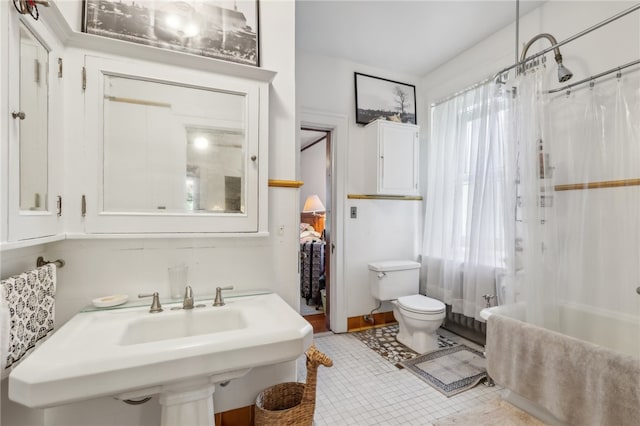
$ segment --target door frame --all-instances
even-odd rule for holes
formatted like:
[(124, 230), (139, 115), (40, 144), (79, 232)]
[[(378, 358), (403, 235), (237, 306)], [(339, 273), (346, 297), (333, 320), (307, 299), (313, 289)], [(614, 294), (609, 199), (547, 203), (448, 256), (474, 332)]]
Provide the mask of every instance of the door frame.
[(328, 246), (326, 252), (330, 257), (331, 267), (329, 280), (331, 287), (329, 304), (331, 308), (329, 313), (332, 332), (339, 333), (348, 332), (346, 293), (344, 278), (344, 236), (346, 188), (346, 167), (348, 159), (348, 120), (347, 116), (336, 114), (329, 112), (310, 109), (301, 107), (299, 129), (303, 127), (331, 132), (331, 201), (332, 209), (329, 213), (331, 217), (329, 223), (334, 249)]

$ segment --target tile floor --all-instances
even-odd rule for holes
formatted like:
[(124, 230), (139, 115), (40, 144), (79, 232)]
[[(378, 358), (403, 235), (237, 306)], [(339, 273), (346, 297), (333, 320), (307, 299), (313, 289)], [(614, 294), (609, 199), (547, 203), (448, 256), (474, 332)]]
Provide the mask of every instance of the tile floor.
[[(437, 419), (459, 412), (479, 407), (498, 396), (499, 387), (490, 388), (481, 384), (472, 389), (448, 398), (406, 370), (398, 368), (365, 345), (362, 341), (351, 334), (334, 334), (330, 332), (313, 336), (316, 346), (333, 360), (334, 366), (330, 368), (320, 367), (318, 373), (318, 384), (316, 397), (315, 426), (354, 425), (430, 425)], [(306, 371), (303, 356), (298, 361), (298, 373), (300, 381), (305, 381)], [(479, 346), (453, 335), (447, 337), (457, 339), (471, 347)]]

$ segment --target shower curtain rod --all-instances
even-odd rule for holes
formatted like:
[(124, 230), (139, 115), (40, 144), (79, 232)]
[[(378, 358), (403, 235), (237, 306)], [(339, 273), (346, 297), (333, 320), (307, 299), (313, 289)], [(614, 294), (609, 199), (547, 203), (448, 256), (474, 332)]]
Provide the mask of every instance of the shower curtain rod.
[(571, 89), (571, 88), (587, 82), (595, 80), (601, 77), (606, 75), (617, 71), (619, 72), (623, 69), (639, 64), (640, 64), (640, 59), (629, 62), (629, 63), (616, 67), (600, 73), (565, 86), (547, 91), (549, 94)]
[(524, 64), (532, 60), (579, 38), (614, 21), (635, 11), (640, 9), (640, 3), (639, 3), (619, 13), (572, 36), (530, 56), (521, 61), (515, 63), (510, 66), (503, 69), (494, 75), (494, 79), (500, 76), (504, 73)]
[(439, 105), (457, 97), (465, 93), (475, 89), (490, 82), (494, 80), (493, 76), (490, 76), (461, 90), (450, 95), (435, 102), (431, 103), (431, 107)]
[[(530, 56), (521, 61), (517, 62), (510, 66), (505, 68), (489, 77), (486, 78), (453, 94), (432, 103), (431, 107), (439, 105), (491, 81), (493, 81), (504, 73), (509, 71), (537, 57), (545, 54), (553, 50), (587, 34), (633, 12), (640, 9), (640, 3), (635, 5), (615, 15), (576, 34), (560, 42)], [(573, 83), (574, 86), (583, 82)], [(567, 88), (565, 87), (557, 90), (564, 90)], [(631, 66), (632, 65), (628, 64), (622, 67)], [(594, 76), (586, 81), (596, 77)], [(618, 69), (615, 67), (614, 71)]]

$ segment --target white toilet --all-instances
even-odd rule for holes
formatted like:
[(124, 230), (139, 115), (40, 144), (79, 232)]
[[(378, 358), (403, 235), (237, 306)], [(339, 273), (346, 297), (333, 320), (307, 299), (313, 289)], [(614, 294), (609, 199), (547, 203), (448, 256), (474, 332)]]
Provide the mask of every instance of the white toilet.
[(436, 332), (445, 318), (445, 305), (441, 301), (419, 294), (419, 278), (420, 264), (413, 261), (384, 261), (369, 264), (369, 279), (373, 297), (380, 301), (391, 301), (393, 308), (393, 314), (399, 325), (399, 331), (396, 337), (398, 341), (418, 353), (424, 353), (438, 348), (438, 342)]

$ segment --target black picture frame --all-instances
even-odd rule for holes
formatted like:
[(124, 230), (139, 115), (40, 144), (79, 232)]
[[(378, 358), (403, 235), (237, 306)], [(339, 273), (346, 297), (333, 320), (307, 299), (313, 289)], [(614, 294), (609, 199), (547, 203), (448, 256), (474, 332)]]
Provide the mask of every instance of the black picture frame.
[(415, 86), (408, 84), (356, 72), (354, 74), (356, 124), (367, 124), (377, 119), (384, 119), (406, 123), (417, 124), (416, 103), (416, 95)]
[(205, 2), (188, 0), (180, 1), (156, 0), (83, 0), (82, 31), (88, 33), (136, 43), (259, 67), (259, 9), (258, 0), (209, 0)]

